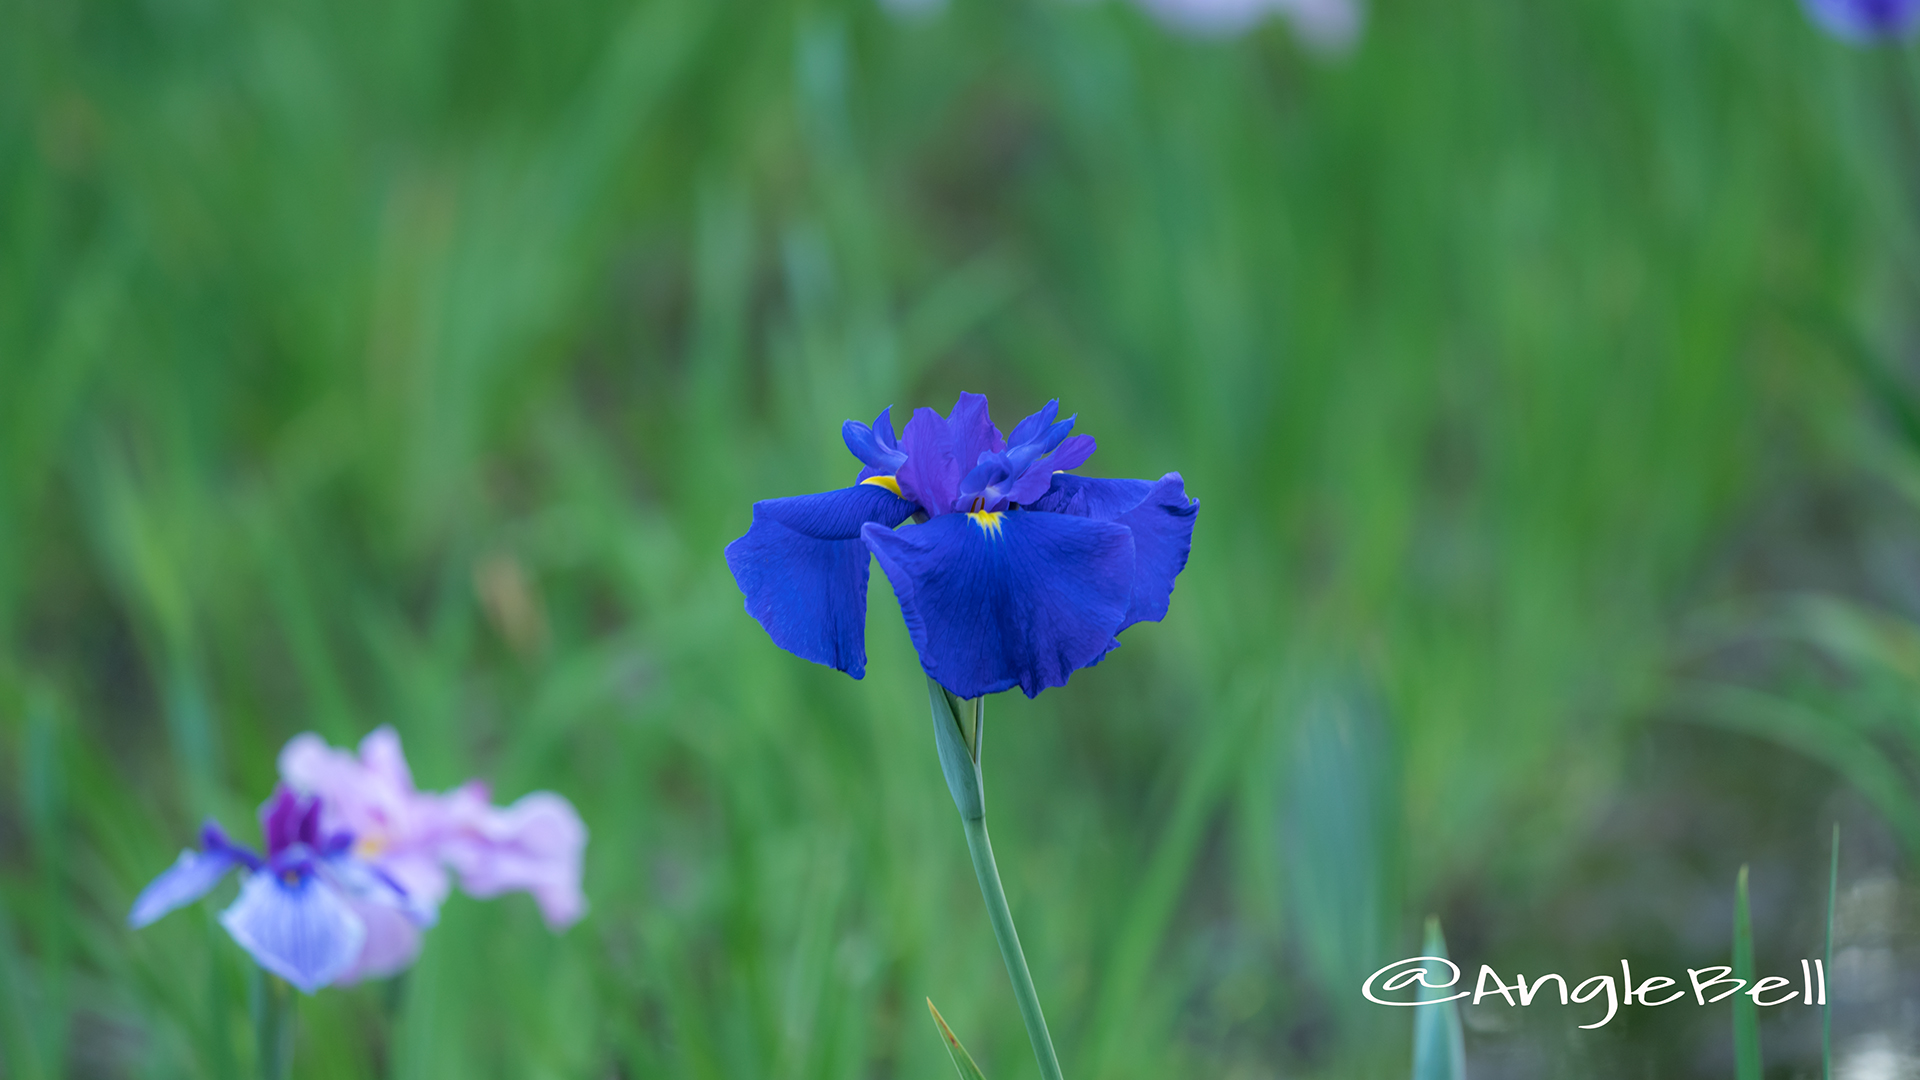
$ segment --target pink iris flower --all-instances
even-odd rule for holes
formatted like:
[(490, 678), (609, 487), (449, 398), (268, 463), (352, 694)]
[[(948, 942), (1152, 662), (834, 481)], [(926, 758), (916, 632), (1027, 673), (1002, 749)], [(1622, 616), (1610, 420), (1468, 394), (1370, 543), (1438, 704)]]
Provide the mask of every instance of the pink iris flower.
[(579, 882), (587, 831), (569, 801), (551, 792), (532, 792), (504, 808), (492, 806), (486, 785), (477, 779), (445, 793), (420, 792), (415, 786), (395, 731), (383, 726), (362, 739), (357, 757), (310, 733), (297, 736), (282, 750), (278, 763), (282, 779), (294, 790), (318, 797), (324, 831), (351, 833), (354, 856), (389, 877), (406, 894), (404, 907), (355, 899), (353, 903), (368, 932), (355, 963), (335, 981), (341, 983), (386, 976), (410, 966), (418, 955), (422, 928), (433, 923), (455, 876), (466, 893), (483, 898), (521, 889), (532, 894), (550, 928), (559, 931), (576, 922), (587, 910)]

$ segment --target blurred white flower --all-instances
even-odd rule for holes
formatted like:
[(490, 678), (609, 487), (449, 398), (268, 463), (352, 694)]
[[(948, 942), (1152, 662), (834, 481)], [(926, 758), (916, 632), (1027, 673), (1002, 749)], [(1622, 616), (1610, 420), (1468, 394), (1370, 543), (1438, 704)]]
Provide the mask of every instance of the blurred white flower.
[(1325, 52), (1345, 52), (1356, 43), (1364, 17), (1358, 0), (1138, 0), (1142, 7), (1172, 29), (1197, 36), (1220, 37), (1242, 34), (1271, 12), (1287, 18), (1304, 44)]

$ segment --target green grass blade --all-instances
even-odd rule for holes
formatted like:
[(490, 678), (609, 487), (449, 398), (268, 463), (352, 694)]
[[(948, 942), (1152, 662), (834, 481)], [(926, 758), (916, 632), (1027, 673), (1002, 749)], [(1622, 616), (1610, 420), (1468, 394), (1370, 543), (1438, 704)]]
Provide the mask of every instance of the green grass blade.
[(928, 997), (927, 1002), (930, 1013), (944, 1040), (952, 1060), (962, 1080), (984, 1080), (983, 1075), (967, 1051)]
[[(1415, 1018), (1412, 1080), (1465, 1080), (1464, 1042), (1457, 1002), (1447, 1001), (1441, 1004), (1417, 1008)], [(1447, 958), (1445, 942), (1437, 916), (1428, 916), (1422, 955)], [(1446, 996), (1442, 990), (1422, 987), (1422, 1001)]]
[[(1840, 839), (1840, 828), (1836, 821), (1832, 831), (1829, 883), (1825, 929), (1823, 970), (1830, 971), (1833, 965), (1833, 936)], [(1823, 1080), (1833, 1080), (1831, 1039), (1832, 1017), (1830, 1000), (1825, 997), (1825, 989), (1823, 983), (1821, 1004), (1822, 1016), (1822, 1034), (1821, 1038), (1823, 1071)]]
[[(1762, 1068), (1757, 1019), (1757, 1007), (1753, 998), (1744, 992), (1735, 995), (1732, 1000), (1733, 1029), (1735, 1046), (1736, 1080), (1761, 1080)], [(1755, 977), (1755, 966), (1748, 886), (1748, 868), (1743, 865), (1737, 879), (1733, 958), (1733, 975), (1750, 987)]]

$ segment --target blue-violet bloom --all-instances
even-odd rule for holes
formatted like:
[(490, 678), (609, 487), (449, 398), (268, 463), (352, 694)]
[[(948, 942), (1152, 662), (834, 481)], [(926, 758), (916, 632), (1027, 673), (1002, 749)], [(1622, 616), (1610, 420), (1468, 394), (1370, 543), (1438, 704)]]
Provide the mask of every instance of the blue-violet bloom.
[(1164, 618), (1176, 577), (1186, 564), (1198, 502), (1188, 497), (1178, 472), (1155, 481), (1090, 478), (1072, 474), (1096, 449), (1092, 437), (1070, 434), (1075, 417), (1059, 420), (1057, 399), (1019, 423), (1006, 437), (991, 422), (986, 397), (963, 392), (949, 416), (918, 408), (896, 440), (888, 409), (871, 426), (848, 420), (841, 433), (848, 448), (864, 465), (851, 488), (755, 503), (750, 530), (726, 548), (727, 562), (746, 598), (746, 608), (782, 649), (862, 678), (865, 666), (864, 629), (869, 554), (877, 558), (890, 581), (925, 673), (955, 694), (968, 699), (1018, 686), (1031, 698), (1118, 647), (1116, 635), (1136, 622)]
[(1834, 36), (1855, 44), (1864, 44), (1901, 37), (1911, 32), (1920, 21), (1920, 0), (1802, 0), (1810, 17)]
[(406, 911), (408, 897), (390, 878), (354, 855), (351, 833), (322, 831), (320, 802), (280, 786), (259, 812), (266, 845), (265, 858), (230, 840), (218, 824), (210, 821), (203, 826), (201, 850), (184, 850), (174, 864), (143, 890), (129, 914), (129, 924), (137, 929), (206, 894), (233, 869), (247, 872), (238, 897), (219, 917), (227, 931), (263, 967), (308, 993), (335, 982), (356, 962), (367, 936), (367, 925), (356, 906), (364, 905)]

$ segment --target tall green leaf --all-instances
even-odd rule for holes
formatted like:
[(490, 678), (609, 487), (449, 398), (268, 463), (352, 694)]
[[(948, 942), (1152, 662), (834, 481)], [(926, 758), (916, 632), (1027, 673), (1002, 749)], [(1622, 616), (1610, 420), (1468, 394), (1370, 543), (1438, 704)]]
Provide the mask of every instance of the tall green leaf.
[[(1412, 1080), (1465, 1080), (1464, 1043), (1459, 1013), (1456, 1001), (1446, 1001), (1440, 1004), (1420, 1007), (1416, 1009)], [(1423, 955), (1444, 958), (1448, 956), (1438, 916), (1429, 916), (1426, 921)], [(1422, 986), (1421, 1000), (1432, 1000), (1445, 996), (1443, 989)]]
[(1836, 821), (1832, 831), (1829, 883), (1827, 901), (1821, 997), (1822, 1023), (1822, 1070), (1823, 1080), (1832, 1080), (1831, 1023), (1831, 1004), (1827, 998), (1824, 983), (1825, 971), (1831, 970), (1833, 963), (1833, 936), (1840, 842), (1840, 828)]
[(930, 1013), (942, 1036), (950, 1056), (962, 1080), (984, 1080), (983, 1075), (967, 1051), (947, 1024), (929, 998), (927, 1002)]
[[(1735, 995), (1732, 1000), (1733, 1026), (1737, 1080), (1761, 1080), (1762, 1068), (1757, 1019), (1757, 1007), (1753, 998), (1744, 992)], [(1734, 977), (1745, 981), (1745, 988), (1750, 988), (1755, 977), (1755, 967), (1748, 887), (1748, 867), (1743, 865), (1737, 879), (1733, 956)]]

